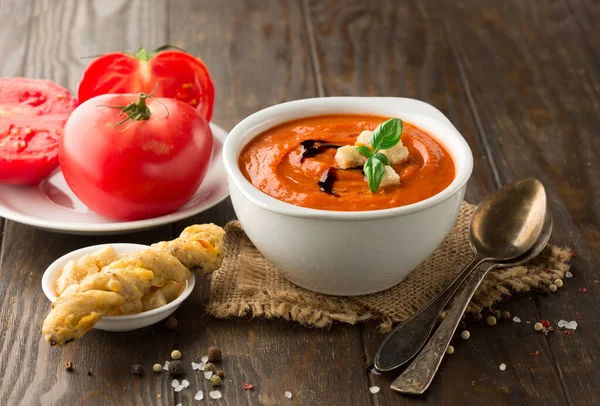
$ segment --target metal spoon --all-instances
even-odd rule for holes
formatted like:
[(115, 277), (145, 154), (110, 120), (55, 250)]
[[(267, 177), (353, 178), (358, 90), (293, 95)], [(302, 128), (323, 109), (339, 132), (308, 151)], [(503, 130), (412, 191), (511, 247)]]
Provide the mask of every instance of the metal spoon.
[[(380, 346), (374, 360), (374, 367), (380, 371), (390, 371), (402, 365), (415, 356), (425, 343), (434, 327), (439, 315), (458, 288), (477, 266), (484, 262), (504, 262), (512, 260), (531, 248), (541, 229), (544, 217), (540, 217), (539, 227), (528, 214), (531, 206), (520, 205), (521, 199), (529, 201), (534, 196), (533, 201), (540, 198), (539, 191), (543, 192), (543, 205), (534, 210), (542, 210), (542, 216), (545, 211), (545, 193), (540, 182), (535, 179), (526, 179), (503, 187), (484, 200), (474, 212), (470, 227), (470, 238), (475, 255), (455, 280), (417, 313), (396, 327), (384, 340)], [(529, 233), (527, 242), (523, 244), (521, 233), (525, 230)], [(513, 219), (510, 223), (504, 220), (509, 218)], [(523, 190), (527, 191), (524, 195)]]
[[(494, 264), (482, 270), (475, 271), (469, 278), (464, 288), (459, 295), (454, 305), (429, 341), (407, 369), (392, 383), (391, 388), (402, 393), (413, 394), (422, 394), (429, 386), (434, 377), (449, 343), (471, 298), (486, 275), (491, 269), (509, 267), (530, 260), (539, 254), (546, 245), (550, 237), (552, 229), (552, 218), (549, 212), (543, 217), (543, 226), (539, 237), (535, 240), (533, 245), (527, 252), (513, 260)], [(538, 204), (545, 206), (545, 192), (542, 201)]]

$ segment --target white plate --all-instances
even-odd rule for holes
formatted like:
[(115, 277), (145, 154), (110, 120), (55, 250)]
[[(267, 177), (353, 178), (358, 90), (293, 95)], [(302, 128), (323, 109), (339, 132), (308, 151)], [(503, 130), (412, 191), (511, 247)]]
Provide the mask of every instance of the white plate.
[(227, 178), (222, 159), (222, 146), (228, 132), (211, 122), (210, 126), (214, 137), (214, 151), (212, 161), (205, 178), (199, 188), (190, 201), (176, 212), (163, 216), (144, 220), (121, 222), (109, 219), (99, 215), (89, 209), (75, 196), (66, 183), (60, 169), (36, 186), (18, 186), (0, 185), (0, 217), (40, 228), (64, 233), (93, 235), (127, 233), (154, 227), (180, 220), (195, 215), (216, 205), (228, 196)]

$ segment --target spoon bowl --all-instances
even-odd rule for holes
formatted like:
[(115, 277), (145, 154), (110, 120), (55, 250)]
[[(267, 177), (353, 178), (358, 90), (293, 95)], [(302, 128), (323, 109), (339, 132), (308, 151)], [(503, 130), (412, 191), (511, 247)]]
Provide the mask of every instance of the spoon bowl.
[(507, 261), (518, 257), (526, 253), (535, 243), (539, 236), (543, 226), (546, 210), (546, 194), (543, 186), (540, 181), (534, 178), (527, 178), (505, 186), (484, 200), (475, 211), (470, 227), (470, 240), (477, 254), (490, 261)]
[[(377, 351), (374, 361), (375, 368), (380, 371), (389, 371), (402, 365), (414, 357), (423, 346), (431, 333), (440, 314), (456, 291), (468, 276), (483, 262), (493, 262), (499, 266), (512, 266), (519, 262), (523, 262), (537, 255), (547, 243), (552, 226), (551, 214), (546, 214), (546, 195), (543, 185), (537, 179), (529, 178), (504, 186), (488, 197), (478, 206), (473, 215), (470, 226), (470, 240), (475, 256), (454, 281), (413, 316), (397, 326), (384, 340)], [(539, 239), (543, 229), (547, 231), (547, 239)]]

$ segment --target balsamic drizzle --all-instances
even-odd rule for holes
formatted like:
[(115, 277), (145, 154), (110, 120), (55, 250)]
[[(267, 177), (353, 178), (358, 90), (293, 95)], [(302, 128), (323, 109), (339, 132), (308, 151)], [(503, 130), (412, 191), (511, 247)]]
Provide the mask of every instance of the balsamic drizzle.
[(323, 141), (317, 140), (306, 140), (300, 143), (302, 148), (300, 156), (300, 162), (303, 162), (303, 159), (313, 157), (323, 152), (328, 149), (332, 148), (337, 149), (342, 146), (334, 144), (327, 143), (323, 143)]
[(340, 196), (333, 191), (333, 184), (337, 179), (336, 168), (332, 167), (324, 171), (318, 183), (321, 191), (334, 196), (338, 197)]

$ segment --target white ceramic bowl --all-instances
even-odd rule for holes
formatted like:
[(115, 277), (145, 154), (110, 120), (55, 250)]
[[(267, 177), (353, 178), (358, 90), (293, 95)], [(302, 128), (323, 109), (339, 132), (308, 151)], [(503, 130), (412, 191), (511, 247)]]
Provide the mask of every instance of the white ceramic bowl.
[[(335, 295), (358, 295), (369, 294), (389, 288), (400, 282), (437, 248), (452, 227), (462, 203), (467, 182), (472, 171), (473, 161), (471, 150), (465, 140), (451, 123), (439, 110), (424, 102), (403, 98), (357, 97), (332, 97), (299, 100), (272, 106), (247, 117), (232, 130), (224, 144), (223, 155), (231, 197), (236, 214), (250, 239), (262, 254), (279, 268), (285, 277), (297, 285), (316, 292)], [(244, 146), (255, 136), (281, 123), (300, 118), (327, 114), (367, 114), (401, 118), (427, 131), (446, 147), (453, 159), (456, 171), (455, 180), (444, 190), (431, 198), (409, 205), (385, 210), (344, 212), (312, 209), (296, 206), (276, 199), (255, 188), (242, 174), (238, 165), (238, 157)]]
[[(118, 332), (129, 331), (149, 326), (166, 318), (173, 313), (190, 294), (195, 286), (195, 278), (193, 272), (186, 282), (186, 286), (182, 293), (174, 300), (166, 305), (159, 308), (135, 314), (120, 316), (107, 316), (102, 318), (94, 327), (95, 329)], [(69, 260), (76, 260), (87, 254), (94, 252), (110, 245), (115, 249), (116, 253), (120, 256), (150, 247), (146, 245), (123, 243), (114, 243), (112, 244), (104, 244), (91, 246), (73, 251), (59, 258), (50, 265), (46, 270), (42, 278), (42, 287), (45, 294), (51, 302), (55, 301), (57, 297), (54, 287), (54, 282), (59, 276), (62, 269)]]

